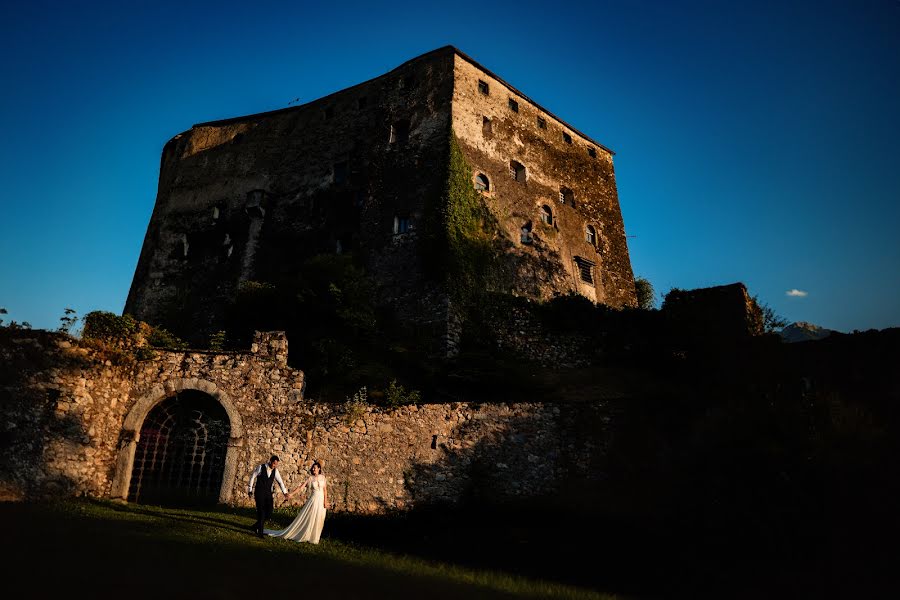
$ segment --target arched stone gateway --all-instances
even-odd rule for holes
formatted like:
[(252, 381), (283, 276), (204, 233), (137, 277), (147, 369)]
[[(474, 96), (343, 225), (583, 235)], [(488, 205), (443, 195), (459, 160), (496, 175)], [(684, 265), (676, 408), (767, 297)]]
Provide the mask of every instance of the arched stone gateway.
[(156, 386), (137, 400), (125, 419), (119, 445), (115, 476), (111, 492), (112, 497), (124, 500), (159, 503), (193, 501), (228, 502), (231, 498), (239, 449), (243, 444), (243, 422), (229, 397), (211, 382), (192, 378), (171, 380)]
[(215, 503), (219, 498), (230, 426), (227, 414), (219, 403), (209, 395), (195, 390), (184, 390), (156, 405), (150, 412), (142, 425), (136, 449), (128, 497), (129, 501), (154, 504), (200, 504)]

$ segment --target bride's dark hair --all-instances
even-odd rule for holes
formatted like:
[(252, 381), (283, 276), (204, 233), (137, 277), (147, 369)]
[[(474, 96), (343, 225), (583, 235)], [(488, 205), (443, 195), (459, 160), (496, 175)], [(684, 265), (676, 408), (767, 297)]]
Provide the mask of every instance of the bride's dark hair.
[(319, 470), (319, 474), (323, 474), (324, 470), (321, 465), (318, 461), (314, 461), (310, 467), (309, 471), (311, 475), (312, 473), (313, 467), (314, 467), (318, 466)]

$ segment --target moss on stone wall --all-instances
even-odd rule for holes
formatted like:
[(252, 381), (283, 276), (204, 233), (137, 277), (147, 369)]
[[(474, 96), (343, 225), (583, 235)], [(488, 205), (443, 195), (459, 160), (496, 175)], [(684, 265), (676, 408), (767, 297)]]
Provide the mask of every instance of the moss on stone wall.
[(493, 288), (497, 284), (498, 256), (495, 246), (499, 233), (499, 227), (478, 191), (474, 188), (472, 171), (460, 147), (455, 134), (451, 132), (448, 148), (447, 171), (437, 220), (439, 244), (444, 249), (441, 261), (451, 299), (463, 306), (471, 304), (482, 291)]

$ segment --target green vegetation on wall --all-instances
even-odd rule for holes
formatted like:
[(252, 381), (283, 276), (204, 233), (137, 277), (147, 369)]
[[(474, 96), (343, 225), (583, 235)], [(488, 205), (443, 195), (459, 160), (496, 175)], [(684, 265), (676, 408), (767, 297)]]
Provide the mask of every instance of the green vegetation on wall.
[(498, 232), (497, 223), (487, 208), (479, 192), (474, 188), (471, 171), (454, 133), (450, 133), (448, 167), (439, 213), (437, 227), (439, 247), (444, 248), (441, 264), (446, 275), (449, 292), (455, 301), (463, 305), (469, 305), (479, 293), (491, 288), (497, 271), (498, 257), (494, 245)]

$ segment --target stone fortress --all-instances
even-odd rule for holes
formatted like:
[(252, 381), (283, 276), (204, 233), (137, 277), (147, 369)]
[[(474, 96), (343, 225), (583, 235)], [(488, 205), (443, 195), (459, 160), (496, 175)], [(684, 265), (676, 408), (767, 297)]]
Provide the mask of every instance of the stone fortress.
[(124, 312), (146, 322), (163, 325), (192, 341), (208, 339), (210, 333), (222, 329), (223, 311), (245, 281), (276, 281), (297, 272), (300, 262), (318, 254), (354, 252), (377, 284), (379, 305), (391, 307), (402, 321), (420, 328), (433, 327), (435, 338), (448, 329), (448, 291), (426, 275), (422, 260), (433, 240), (425, 235), (429, 211), (440, 210), (451, 135), (455, 136), (472, 170), (473, 181), (498, 225), (509, 280), (507, 292), (540, 300), (572, 291), (613, 307), (635, 306), (635, 290), (613, 170), (612, 151), (572, 127), (455, 48), (447, 46), (412, 59), (388, 73), (304, 105), (249, 116), (199, 124), (169, 140), (162, 154), (158, 194)]
[[(274, 281), (294, 273), (301, 261), (315, 255), (354, 252), (378, 284), (378, 300), (417, 327), (446, 331), (450, 317), (447, 289), (424, 273), (426, 214), (441, 202), (452, 135), (472, 169), (472, 182), (498, 225), (513, 294), (541, 300), (570, 291), (615, 307), (635, 305), (635, 289), (615, 184), (611, 151), (563, 122), (455, 48), (447, 46), (413, 59), (384, 75), (302, 106), (198, 125), (168, 141), (162, 155), (158, 195), (124, 313), (145, 322), (174, 328), (172, 314), (190, 329), (177, 332), (194, 342), (221, 328), (223, 309), (244, 281)], [(363, 512), (408, 508), (424, 502), (455, 502), (476, 493), (519, 496), (546, 492), (564, 478), (595, 476), (590, 464), (602, 453), (602, 431), (608, 421), (605, 398), (567, 406), (531, 402), (415, 404), (388, 409), (311, 403), (304, 397), (305, 375), (287, 364), (287, 340), (283, 332), (258, 332), (249, 351), (154, 350), (147, 353), (143, 337), (101, 348), (57, 333), (4, 330), (0, 339), (3, 445), (0, 496), (14, 498), (63, 494), (153, 502), (174, 491), (213, 501), (250, 504), (244, 491), (249, 470), (273, 452), (281, 454), (287, 484), (297, 485), (313, 457), (324, 462), (336, 509)], [(554, 480), (539, 464), (553, 463)]]

